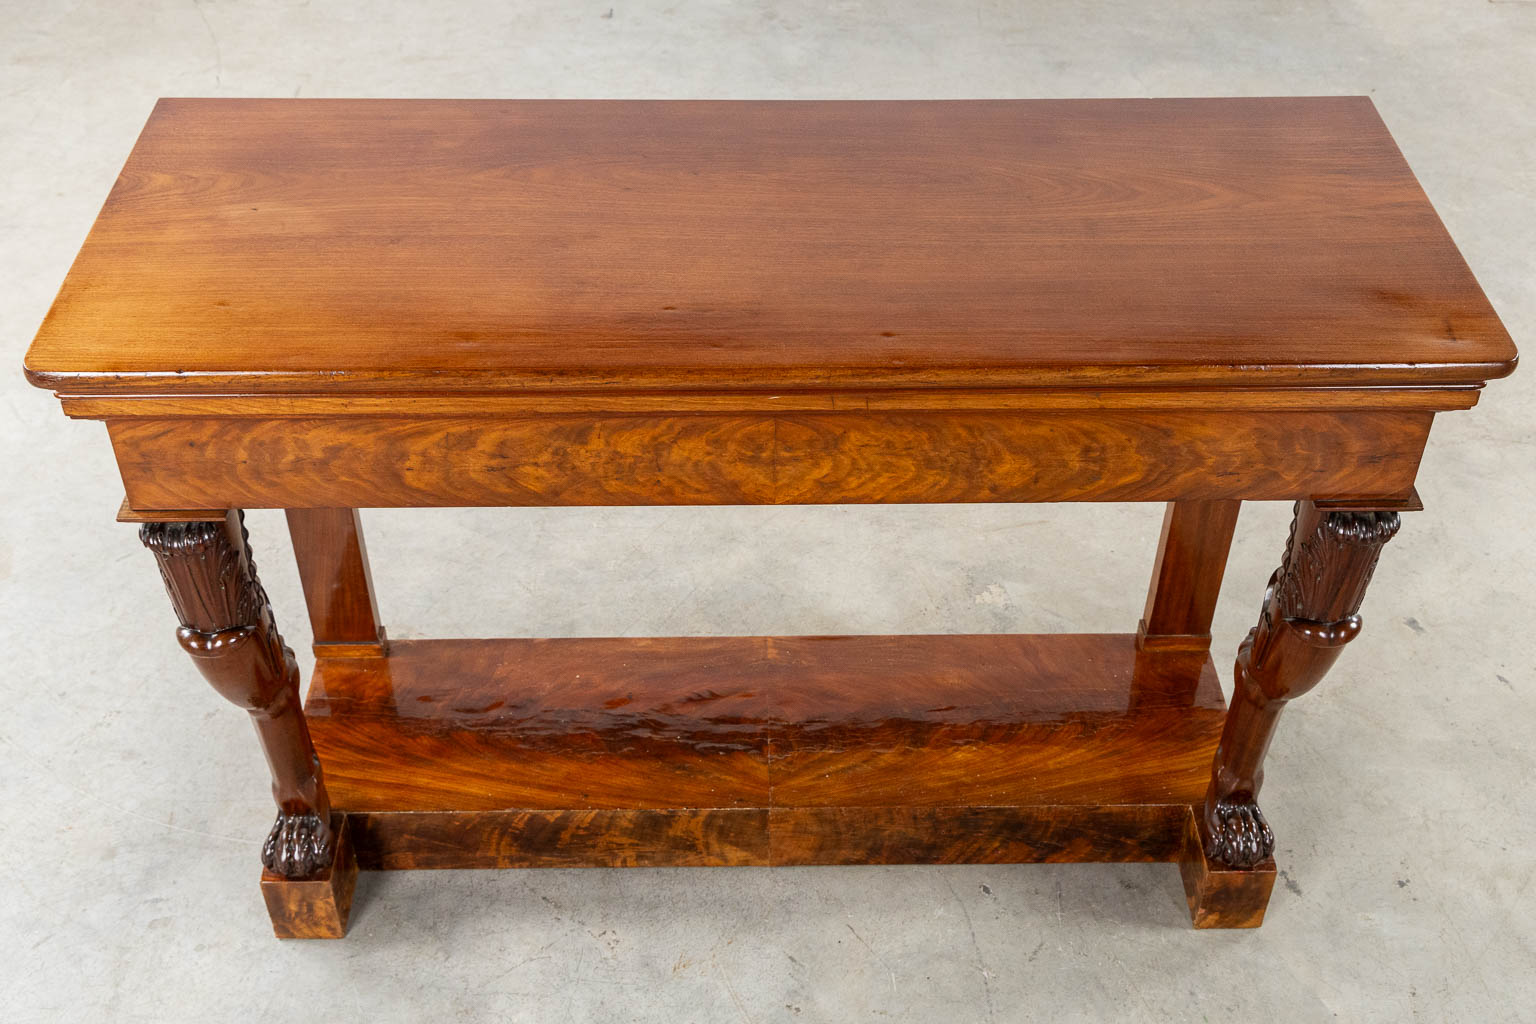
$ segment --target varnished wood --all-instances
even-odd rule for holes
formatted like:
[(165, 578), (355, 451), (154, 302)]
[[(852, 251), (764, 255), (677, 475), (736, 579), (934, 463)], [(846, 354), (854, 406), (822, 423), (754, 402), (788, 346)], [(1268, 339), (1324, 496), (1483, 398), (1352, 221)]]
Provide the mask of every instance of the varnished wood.
[(289, 508), (286, 513), (318, 657), (333, 654), (383, 654), (387, 640), (381, 626), (359, 517), (356, 508)]
[(1287, 411), (1460, 410), (1475, 406), (1481, 392), (1478, 386), (1442, 387), (1297, 388), (1241, 387), (1119, 388), (1061, 387), (876, 390), (872, 389), (741, 391), (536, 391), (508, 394), (400, 395), (349, 394), (123, 395), (59, 395), (62, 409), (71, 417), (89, 419), (144, 419), (189, 418), (307, 419), (319, 417), (375, 417), (396, 418), (458, 416), (522, 417), (547, 414), (594, 413), (611, 414), (852, 412), (934, 410), (1011, 411), (1158, 410), (1240, 411)]
[(175, 510), (167, 509), (143, 511), (132, 508), (125, 496), (119, 507), (116, 517), (117, 522), (142, 525), (152, 523), (178, 522), (182, 523), (211, 521), (223, 518), (228, 513), (229, 509), (183, 509)]
[(1393, 498), (1342, 497), (1326, 499), (1318, 498), (1312, 499), (1312, 504), (1321, 511), (1326, 512), (1340, 511), (1353, 512), (1410, 512), (1423, 511), (1424, 506), (1416, 489), (1411, 489), (1406, 494)]
[[(119, 518), (145, 525), (199, 668), (256, 718), (281, 810), (265, 849), (264, 889), (278, 934), (341, 935), (356, 863), (367, 868), (1178, 860), (1197, 926), (1258, 924), (1274, 883), (1273, 837), (1256, 804), (1265, 749), (1283, 703), (1313, 685), (1358, 626), (1359, 594), (1398, 512), (1419, 507), (1414, 480), (1435, 413), (1473, 407), (1485, 382), (1513, 370), (1516, 351), (1367, 98), (937, 102), (640, 102), (164, 100), (157, 106), (26, 357), (28, 378), (57, 392), (68, 416), (105, 420), (127, 496)], [(600, 639), (384, 642), (356, 511), (360, 507), (1040, 501), (1170, 501), (1146, 611), (1136, 636)], [(1239, 501), (1300, 498), (1297, 525), (1258, 628), (1239, 652), (1235, 706), (1226, 712), (1206, 648)], [(305, 724), (292, 654), (282, 645), (235, 512), (241, 507), (287, 508), (319, 661)]]
[[(359, 823), (355, 841), (364, 867), (653, 864), (725, 864), (1178, 859), (1182, 822), (1203, 793), (1225, 706), (1210, 663), (1137, 652), (1132, 636), (942, 636), (400, 641), (385, 659), (327, 659), (318, 666), (306, 708), (337, 807)], [(1131, 706), (1131, 680), (1139, 665), (1149, 673), (1194, 673), (1193, 681), (1164, 689), (1194, 691), (1194, 699)]]
[(355, 812), (348, 815), (366, 870), (471, 868), (801, 866), (820, 865), (1073, 862), (1169, 862), (1181, 859), (1180, 825), (1192, 815), (1189, 806), (1171, 804), (1092, 806), (1070, 804), (1014, 807), (818, 807), (570, 810)]
[(129, 500), (135, 508), (332, 506), (338, 507), (939, 502), (1078, 500), (1272, 499), (1354, 493), (1397, 495), (1411, 488), (1433, 416), (1419, 411), (1208, 413), (1191, 411), (1067, 413), (946, 412), (801, 414), (784, 416), (574, 416), (390, 419), (244, 420), (128, 419), (108, 423)]
[(1142, 646), (1179, 647), (1202, 650), (1209, 649), (1211, 624), (1240, 507), (1239, 500), (1170, 502), (1166, 510), (1145, 611), (1138, 627), (1138, 644)]
[(1221, 737), (1199, 823), (1206, 857), (1229, 867), (1249, 868), (1271, 857), (1275, 839), (1256, 801), (1263, 781), (1263, 761), (1284, 705), (1315, 687), (1361, 627), (1359, 611), (1382, 548), (1398, 531), (1401, 519), (1396, 511), (1323, 511), (1309, 501), (1297, 502), (1281, 566), (1270, 578), (1258, 624), (1241, 644), (1236, 662), (1233, 703)]
[(335, 836), (335, 852), (331, 863), (313, 875), (302, 879), (290, 879), (265, 869), (262, 874), (260, 884), (276, 938), (344, 938), (348, 927), (358, 867), (351, 839), (351, 829), (345, 816), (337, 815), (332, 820), (332, 830)]
[(761, 807), (670, 809), (649, 807), (633, 809), (539, 809), (463, 811), (369, 811), (349, 813), (348, 819), (357, 838), (361, 867), (370, 870), (494, 868), (677, 867), (765, 866), (775, 862), (770, 852), (769, 809)]
[(33, 381), (68, 393), (593, 388), (733, 388), (1094, 385), (1481, 383), (1512, 368), (1515, 350), (1367, 97), (915, 102), (701, 102), (166, 99), (157, 104), (27, 358)]
[(1097, 805), (1044, 803), (1015, 806), (858, 806), (774, 807), (769, 813), (770, 863), (777, 865), (1078, 863), (1175, 861), (1180, 857), (1175, 823), (1189, 814), (1183, 805), (1153, 802)]
[(1199, 827), (1193, 814), (1188, 814), (1184, 824), (1184, 846), (1180, 861), (1180, 870), (1192, 922), (1196, 928), (1255, 928), (1262, 925), (1277, 873), (1274, 858), (1268, 857), (1248, 867), (1238, 868), (1211, 860), (1205, 853)]
[(278, 632), (272, 608), (259, 581), (240, 512), (232, 511), (218, 521), (144, 524), (139, 532), (143, 543), (154, 555), (180, 624), (176, 637), (209, 683), (224, 697), (249, 711), (271, 771), (272, 792), (280, 810), (261, 852), (266, 870), (290, 879), (311, 877), (331, 864), (335, 852), (330, 803), (300, 701), (297, 663)]

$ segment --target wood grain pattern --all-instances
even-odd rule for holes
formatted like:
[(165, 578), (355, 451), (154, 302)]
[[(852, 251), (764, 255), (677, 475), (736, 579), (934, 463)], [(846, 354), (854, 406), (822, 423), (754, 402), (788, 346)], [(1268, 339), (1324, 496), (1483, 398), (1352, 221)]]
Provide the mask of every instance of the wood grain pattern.
[(1066, 387), (919, 389), (879, 389), (739, 391), (598, 391), (436, 395), (388, 394), (75, 395), (60, 393), (61, 407), (68, 416), (87, 419), (169, 418), (310, 419), (325, 417), (418, 418), (465, 416), (516, 418), (552, 414), (613, 414), (861, 412), (900, 412), (950, 410), (994, 411), (1181, 410), (1218, 411), (1377, 410), (1458, 411), (1476, 406), (1481, 387), (1248, 387), (1117, 388)]
[(1367, 97), (888, 102), (705, 102), (166, 99), (157, 104), (26, 359), (33, 382), (72, 393), (362, 390), (423, 391), (592, 387), (786, 387), (1479, 383), (1513, 368), (1514, 348)]
[(133, 509), (125, 497), (121, 503), (115, 518), (117, 522), (141, 525), (152, 523), (185, 523), (211, 521), (225, 518), (229, 513), (229, 509), (194, 509), (174, 510), (168, 509), (158, 510), (148, 513)]
[[(1198, 926), (1255, 926), (1275, 881), (1270, 835), (1254, 800), (1277, 708), (1313, 683), (1350, 635), (1373, 553), (1344, 548), (1417, 504), (1413, 483), (1435, 412), (1472, 407), (1484, 382), (1514, 369), (1515, 349), (1367, 98), (910, 102), (160, 101), (26, 357), (31, 382), (56, 389), (69, 416), (105, 419), (128, 496), (120, 517), (144, 523), (183, 620), (182, 639), (216, 687), (256, 713), (284, 810), (263, 855), (290, 877), (262, 879), (278, 934), (342, 934), (356, 861), (373, 868), (1178, 860)], [(418, 641), (385, 652), (355, 508), (377, 506), (737, 504), (1161, 499), (1171, 505), (1144, 620), (1134, 636), (742, 638)], [(1208, 654), (1208, 628), (1239, 500), (1299, 499), (1304, 521), (1238, 667), (1238, 697), (1228, 717)], [(232, 508), (287, 507), (320, 654), (305, 730), (293, 660), (276, 633)]]
[(1187, 806), (1170, 804), (1083, 806), (1041, 804), (1026, 806), (986, 806), (774, 807), (769, 813), (770, 863), (777, 865), (1084, 863), (1166, 862), (1180, 859), (1179, 824), (1190, 815)]
[[(1204, 790), (1225, 707), (1209, 658), (1136, 651), (1133, 636), (1063, 635), (399, 641), (386, 659), (324, 659), (305, 708), (336, 804), (353, 818), (361, 864), (381, 867), (908, 862), (1033, 859), (1174, 860), (1180, 852), (1182, 822)], [(1132, 678), (1137, 674), (1195, 674), (1195, 681), (1165, 688), (1196, 693), (1192, 699), (1132, 703)]]
[(381, 626), (358, 511), (354, 508), (288, 508), (286, 514), (312, 628), (316, 655), (338, 654), (383, 653), (386, 639)]
[(1171, 501), (1166, 510), (1146, 606), (1138, 628), (1138, 645), (1209, 649), (1211, 624), (1240, 507), (1240, 501)]
[(464, 812), (398, 811), (355, 812), (349, 815), (365, 870), (508, 868), (763, 866), (774, 862), (769, 851), (768, 809), (761, 808), (521, 810)]
[(448, 417), (421, 419), (251, 420), (129, 419), (107, 424), (133, 508), (334, 506), (338, 507), (952, 502), (1068, 500), (1275, 499), (1343, 493), (1397, 495), (1411, 489), (1433, 414), (1415, 411), (1252, 413), (1094, 411), (1022, 413), (952, 412), (806, 414), (789, 416), (552, 416), (515, 419)]
[(276, 938), (339, 939), (346, 936), (359, 867), (354, 851), (350, 824), (344, 815), (336, 815), (331, 822), (331, 829), (336, 838), (334, 859), (321, 872), (300, 880), (290, 879), (266, 869), (262, 873), (260, 885)]
[(1271, 856), (1247, 868), (1235, 868), (1207, 858), (1196, 819), (1192, 813), (1186, 819), (1183, 836), (1183, 852), (1179, 860), (1181, 876), (1192, 921), (1196, 928), (1256, 928), (1262, 926), (1277, 874), (1276, 864)]
[[(771, 718), (770, 697), (751, 681), (767, 648), (751, 637), (734, 643), (701, 638), (692, 640), (395, 641), (387, 659), (329, 659), (317, 667), (306, 706), (333, 791), (340, 785), (347, 811), (400, 810), (594, 809), (767, 806), (769, 786), (758, 733)], [(332, 767), (332, 754), (346, 763)]]

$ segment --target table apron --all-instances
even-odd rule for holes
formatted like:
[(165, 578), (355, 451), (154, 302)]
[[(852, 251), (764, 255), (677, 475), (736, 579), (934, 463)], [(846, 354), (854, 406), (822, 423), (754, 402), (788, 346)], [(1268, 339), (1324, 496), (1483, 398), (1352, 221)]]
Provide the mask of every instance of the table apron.
[(1411, 489), (1434, 414), (1423, 410), (1133, 410), (967, 411), (963, 410), (797, 413), (597, 414), (498, 416), (108, 419), (108, 428), (133, 510), (289, 507), (530, 506), (1004, 502), (1394, 497)]

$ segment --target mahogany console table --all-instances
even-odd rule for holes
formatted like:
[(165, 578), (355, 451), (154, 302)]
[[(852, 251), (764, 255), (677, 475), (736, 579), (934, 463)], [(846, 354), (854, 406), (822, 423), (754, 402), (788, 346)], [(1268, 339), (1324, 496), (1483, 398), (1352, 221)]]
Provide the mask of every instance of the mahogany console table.
[[(1284, 703), (1315, 685), (1352, 636), (1375, 560), (1415, 501), (1415, 476), (1435, 413), (1473, 407), (1484, 382), (1512, 371), (1516, 351), (1367, 98), (944, 102), (545, 102), (166, 100), (157, 105), (26, 358), (30, 380), (57, 393), (69, 417), (105, 420), (127, 494), (120, 518), (138, 524), (168, 586), (181, 644), (218, 692), (250, 711), (270, 764), (279, 816), (262, 850), (262, 887), (279, 936), (341, 936), (357, 868), (1113, 861), (1177, 861), (1197, 926), (1258, 925), (1274, 882), (1273, 836), (1257, 804), (1265, 751)], [(1127, 635), (503, 639), (388, 642), (376, 612), (357, 509), (367, 507), (1065, 501), (1168, 502), (1145, 615)], [(1237, 664), (1230, 710), (1208, 653), (1211, 616), (1241, 499), (1297, 501), (1292, 531)], [(316, 665), (307, 700), (257, 576), (239, 509), (286, 508), (314, 634)]]

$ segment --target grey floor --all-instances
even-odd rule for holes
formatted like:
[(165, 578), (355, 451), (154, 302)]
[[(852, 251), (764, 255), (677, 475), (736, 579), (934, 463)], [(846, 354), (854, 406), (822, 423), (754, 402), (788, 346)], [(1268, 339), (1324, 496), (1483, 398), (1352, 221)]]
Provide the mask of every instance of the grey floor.
[[(100, 425), (71, 422), (20, 378), (21, 355), (157, 95), (813, 97), (960, 97), (1370, 93), (1518, 343), (1536, 338), (1536, 4), (1527, 0), (1381, 0), (1125, 3), (589, 3), (5, 2), (0, 4), (0, 458), (6, 493), (0, 505), (0, 1018), (7, 1021), (414, 1020), (641, 1021), (1536, 1020), (1536, 812), (1532, 808), (1536, 633), (1530, 621), (1536, 464), (1536, 370), (1493, 384), (1480, 408), (1440, 420), (1419, 481), (1426, 505), (1388, 550), (1366, 608), (1367, 628), (1320, 690), (1293, 707), (1271, 754), (1266, 800), (1283, 873), (1264, 929), (1246, 934), (1189, 930), (1174, 869), (1162, 865), (365, 874), (352, 935), (342, 943), (280, 943), (271, 938), (255, 885), (258, 842), (271, 819), (262, 762), (243, 715), (216, 698), (181, 656), (151, 559), (112, 517), (121, 494)], [(366, 516), (383, 611), (393, 636), (1128, 630), (1138, 615), (1161, 511), (1147, 506), (377, 512)], [(1217, 625), (1222, 664), (1248, 626), (1283, 541), (1288, 509), (1254, 504), (1243, 512)], [(253, 513), (253, 542), (291, 644), (309, 644), (281, 516)]]

